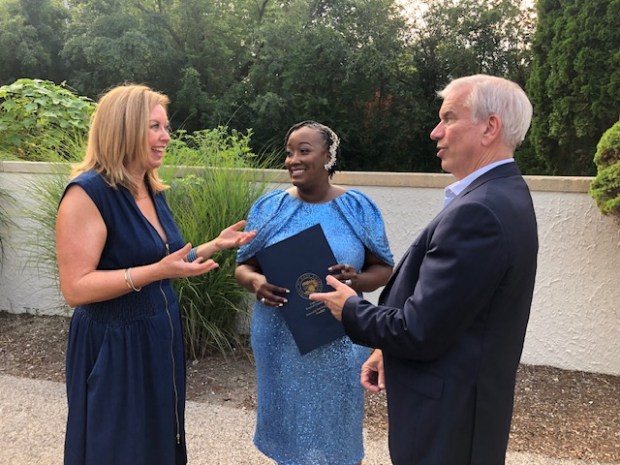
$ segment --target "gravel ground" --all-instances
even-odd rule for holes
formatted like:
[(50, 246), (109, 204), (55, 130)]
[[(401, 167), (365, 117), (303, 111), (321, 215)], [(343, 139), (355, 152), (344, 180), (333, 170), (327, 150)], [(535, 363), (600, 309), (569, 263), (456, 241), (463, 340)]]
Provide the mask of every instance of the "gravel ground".
[[(509, 452), (525, 457), (531, 454), (544, 456), (567, 460), (577, 459), (605, 463), (620, 463), (620, 377), (564, 370), (549, 367), (522, 365), (518, 373), (514, 415), (509, 446)], [(64, 382), (64, 360), (68, 321), (67, 317), (47, 317), (27, 315), (16, 315), (0, 311), (0, 375)], [(251, 357), (245, 349), (226, 356), (216, 355), (188, 362), (188, 401), (249, 413), (255, 408), (255, 390), (254, 369)], [(366, 410), (366, 426), (369, 441), (385, 442), (386, 429), (385, 397), (382, 393), (367, 395)]]

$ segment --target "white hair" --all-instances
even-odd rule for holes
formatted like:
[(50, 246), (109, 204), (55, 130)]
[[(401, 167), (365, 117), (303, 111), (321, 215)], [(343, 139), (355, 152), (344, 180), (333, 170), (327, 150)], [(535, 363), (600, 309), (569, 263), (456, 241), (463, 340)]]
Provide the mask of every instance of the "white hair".
[(533, 110), (532, 105), (522, 88), (514, 82), (503, 78), (482, 74), (478, 74), (454, 79), (442, 90), (437, 92), (438, 96), (445, 99), (448, 95), (464, 87), (469, 88), (469, 94), (464, 104), (471, 111), (474, 122), (478, 122), (492, 114), (496, 114), (500, 118), (503, 127), (502, 136), (503, 141), (512, 148), (516, 148), (524, 139), (531, 122)]

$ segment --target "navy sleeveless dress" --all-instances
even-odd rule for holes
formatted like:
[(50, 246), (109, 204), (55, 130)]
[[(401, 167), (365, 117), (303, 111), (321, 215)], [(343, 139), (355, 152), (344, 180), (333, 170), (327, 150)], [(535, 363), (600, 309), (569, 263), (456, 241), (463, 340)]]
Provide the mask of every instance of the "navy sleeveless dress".
[[(185, 390), (185, 362), (183, 333), (178, 299), (169, 279), (143, 286), (141, 292), (133, 292), (111, 300), (77, 307), (72, 316), (68, 341), (66, 375), (68, 403), (68, 417), (65, 444), (64, 465), (174, 465), (187, 463), (184, 427)], [(169, 252), (180, 249), (184, 242), (167, 205), (163, 193), (152, 195), (160, 222), (167, 235), (168, 245), (142, 214), (129, 191), (122, 187), (113, 190), (97, 173), (89, 171), (73, 179), (70, 184), (80, 185), (95, 203), (107, 227), (107, 238), (98, 268), (102, 270), (122, 269), (157, 262)]]

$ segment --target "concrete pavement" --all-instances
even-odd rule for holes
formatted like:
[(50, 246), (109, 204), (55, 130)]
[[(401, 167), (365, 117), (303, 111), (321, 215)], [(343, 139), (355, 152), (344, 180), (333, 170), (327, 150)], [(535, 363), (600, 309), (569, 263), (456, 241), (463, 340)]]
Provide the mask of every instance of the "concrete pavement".
[[(0, 465), (61, 465), (62, 461), (66, 408), (64, 384), (55, 382), (36, 380), (0, 375)], [(203, 403), (188, 402), (186, 414), (186, 430), (190, 465), (265, 465), (275, 463), (258, 452), (253, 445), (252, 438), (255, 422), (255, 412)], [(573, 460), (565, 460), (521, 453), (509, 453), (506, 465), (602, 465), (596, 462)], [(386, 442), (366, 439), (365, 444), (366, 454), (363, 465), (390, 465)]]

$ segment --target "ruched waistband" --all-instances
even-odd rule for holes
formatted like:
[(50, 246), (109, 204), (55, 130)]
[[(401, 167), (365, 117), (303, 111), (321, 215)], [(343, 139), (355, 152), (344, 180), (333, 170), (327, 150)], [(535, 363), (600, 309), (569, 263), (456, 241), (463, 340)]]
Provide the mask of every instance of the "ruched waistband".
[(98, 322), (114, 324), (125, 324), (134, 321), (151, 317), (161, 312), (165, 312), (167, 307), (172, 310), (177, 308), (177, 300), (169, 280), (150, 284), (142, 288), (141, 292), (133, 292), (111, 300), (83, 305), (76, 308), (75, 311), (80, 313), (84, 316)]

